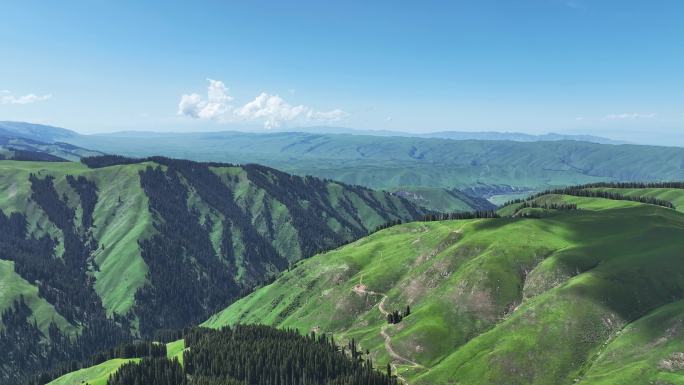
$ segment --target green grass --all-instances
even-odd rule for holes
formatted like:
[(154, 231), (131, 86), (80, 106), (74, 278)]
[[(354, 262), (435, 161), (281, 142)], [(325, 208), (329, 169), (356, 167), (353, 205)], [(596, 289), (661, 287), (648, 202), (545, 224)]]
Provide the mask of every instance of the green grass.
[(656, 309), (642, 318), (628, 325), (622, 330), (605, 346), (580, 382), (601, 385), (617, 385), (631, 383), (647, 383), (654, 380), (664, 384), (684, 384), (684, 356), (680, 356), (684, 350), (684, 328), (682, 324), (682, 316), (684, 312), (684, 301), (680, 300)]
[[(531, 200), (533, 202), (544, 204), (572, 203), (577, 205), (579, 209), (586, 210), (603, 210), (627, 207), (637, 207), (642, 203), (625, 200), (615, 200), (600, 198), (577, 197), (573, 196), (565, 196), (554, 194), (548, 194)], [(588, 190), (613, 192), (630, 197), (646, 197), (655, 198), (670, 202), (674, 204), (677, 211), (684, 212), (684, 189), (664, 188), (631, 188), (627, 189), (615, 188), (589, 188)], [(512, 204), (500, 208), (496, 211), (503, 216), (510, 216), (514, 214), (518, 211), (519, 204)]]
[[(660, 370), (657, 364), (682, 347), (675, 336), (667, 349), (641, 352), (647, 357), (638, 358), (639, 345), (646, 338), (643, 326), (652, 315), (666, 314), (672, 322), (684, 318), (684, 307), (667, 304), (684, 296), (684, 262), (680, 256), (684, 245), (684, 216), (670, 209), (633, 202), (563, 196), (546, 196), (540, 200), (576, 202), (581, 210), (564, 212), (552, 211), (543, 219), (503, 219), (412, 223), (387, 229), (336, 250), (303, 261), (272, 284), (259, 289), (208, 320), (204, 326), (215, 327), (239, 323), (262, 323), (308, 331), (332, 332), (339, 341), (354, 338), (363, 349), (369, 348), (377, 366), (383, 366), (390, 358), (378, 331), (385, 323), (377, 307), (380, 297), (355, 293), (352, 288), (361, 282), (370, 290), (388, 294), (387, 309), (402, 309), (409, 303), (413, 313), (399, 324), (388, 328), (394, 351), (426, 367), (418, 370), (403, 367), (411, 384), (547, 384), (572, 383), (576, 378), (587, 384), (629, 383), (628, 372), (606, 383), (607, 374), (625, 360), (611, 350), (632, 358), (643, 383), (660, 380), (678, 384), (677, 371)], [(664, 333), (669, 329), (664, 326), (648, 333)], [(652, 325), (668, 325), (659, 321)], [(632, 333), (635, 337), (623, 342)]]
[(38, 288), (25, 280), (14, 271), (14, 262), (8, 261), (0, 260), (0, 309), (6, 309), (12, 305), (13, 301), (18, 300), (21, 296), (32, 311), (33, 317), (37, 324), (39, 329), (47, 336), (50, 322), (54, 322), (62, 331), (73, 335), (77, 329), (74, 325), (72, 325), (57, 312), (52, 304), (49, 303), (38, 294)]
[(673, 203), (678, 211), (684, 212), (684, 189), (664, 188), (633, 188), (629, 189), (609, 188), (598, 188), (589, 190), (596, 190), (612, 192), (616, 192), (626, 196), (635, 197), (645, 197), (661, 199)]
[[(51, 175), (55, 177), (55, 187), (59, 194), (66, 194), (71, 205), (78, 203), (78, 197), (66, 181), (66, 175), (84, 176), (98, 186), (98, 202), (93, 213), (94, 221), (93, 235), (100, 245), (104, 245), (105, 249), (98, 249), (95, 259), (101, 269), (95, 273), (96, 281), (95, 288), (102, 300), (108, 314), (116, 313), (125, 314), (131, 308), (136, 290), (145, 283), (147, 268), (141, 256), (137, 241), (151, 233), (152, 224), (147, 205), (147, 199), (140, 186), (138, 171), (147, 164), (119, 166), (91, 170), (81, 163), (71, 162), (56, 163), (12, 161), (0, 161), (0, 189), (9, 193), (0, 196), (0, 208), (7, 214), (14, 212), (26, 213), (31, 233), (40, 236), (46, 233), (59, 240), (63, 238), (61, 231), (49, 221), (45, 213), (36, 204), (29, 200), (31, 193), (29, 174), (33, 173), (41, 177)], [(56, 254), (61, 255), (61, 249)]]
[(170, 359), (177, 358), (182, 365), (183, 363), (183, 353), (185, 349), (185, 344), (184, 340), (179, 340), (166, 344), (167, 352), (167, 357)]
[[(54, 380), (46, 385), (80, 385), (86, 382), (91, 385), (106, 385), (108, 378), (113, 374), (124, 364), (130, 362), (140, 362), (139, 358), (129, 359), (122, 359), (118, 358), (109, 360), (97, 365), (66, 374)], [(178, 340), (167, 344), (167, 357), (170, 359), (178, 359), (181, 364), (183, 364), (183, 352), (185, 348), (183, 340)]]
[(140, 359), (112, 359), (97, 365), (66, 374), (50, 382), (46, 385), (81, 385), (87, 382), (89, 385), (106, 385), (109, 376), (117, 371), (123, 364), (130, 362), (138, 362)]
[(99, 169), (84, 176), (96, 183), (99, 189), (98, 202), (93, 213), (95, 229), (93, 233), (100, 245), (104, 245), (104, 249), (100, 248), (95, 256), (100, 269), (96, 274), (96, 283), (95, 288), (109, 314), (115, 313), (126, 314), (133, 305), (135, 292), (146, 282), (147, 267), (140, 254), (138, 242), (152, 233), (152, 219), (148, 210), (148, 200), (140, 185), (138, 173), (146, 164), (140, 165), (118, 166)]
[[(354, 337), (363, 350), (369, 349), (377, 368), (392, 360), (379, 332), (386, 324), (377, 306), (383, 296), (354, 292), (356, 284), (387, 295), (386, 308), (392, 310), (411, 305), (412, 313), (399, 324), (387, 327), (393, 349), (402, 356), (423, 365), (416, 368), (394, 359), (400, 374), (412, 384), (563, 384), (612, 385), (631, 383), (682, 384), (684, 369), (683, 344), (684, 294), (684, 262), (681, 257), (684, 216), (674, 210), (634, 202), (555, 195), (537, 198), (547, 203), (576, 202), (581, 210), (563, 212), (551, 210), (543, 219), (510, 218), (411, 223), (380, 231), (343, 247), (300, 262), (273, 283), (256, 291), (205, 321), (204, 326), (217, 328), (238, 323), (259, 323), (334, 334), (340, 344)], [(183, 341), (168, 343), (168, 357), (182, 357)]]

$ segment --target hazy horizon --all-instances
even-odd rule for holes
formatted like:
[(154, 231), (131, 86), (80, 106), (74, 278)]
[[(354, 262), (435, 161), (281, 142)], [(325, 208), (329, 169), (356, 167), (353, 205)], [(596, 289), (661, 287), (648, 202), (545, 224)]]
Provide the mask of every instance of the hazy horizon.
[(359, 129), (420, 133), (443, 131), (483, 131), (590, 135), (643, 144), (684, 145), (683, 48), (684, 24), (679, 20), (684, 4), (670, 0), (656, 4), (630, 1), (534, 0), (520, 2), (472, 1), (445, 4), (437, 1), (411, 3), (350, 1), (339, 5), (305, 0), (292, 5), (276, 2), (227, 4), (216, 2), (151, 4), (77, 1), (49, 3), (31, 1), (1, 3), (0, 12), (4, 16), (0, 31), (9, 37), (0, 41), (0, 120), (25, 121), (65, 127), (85, 134), (121, 131), (200, 131), (290, 129), (303, 126), (330, 125)]
[[(684, 138), (666, 139), (655, 137), (649, 133), (635, 131), (622, 133), (622, 135), (609, 132), (604, 134), (582, 130), (550, 131), (536, 130), (520, 131), (455, 129), (451, 130), (400, 130), (365, 128), (355, 128), (338, 125), (297, 126), (272, 128), (268, 129), (258, 126), (206, 125), (198, 125), (191, 128), (186, 127), (158, 129), (150, 128), (114, 129), (97, 132), (89, 132), (69, 127), (55, 125), (45, 122), (15, 121), (16, 122), (44, 125), (67, 129), (83, 135), (105, 135), (131, 133), (172, 134), (222, 132), (241, 132), (263, 134), (281, 132), (306, 132), (329, 133), (350, 133), (358, 135), (390, 135), (423, 136), (450, 132), (454, 133), (527, 135), (536, 136), (554, 135), (585, 136), (605, 139), (623, 144), (650, 145), (673, 147), (684, 147)], [(5, 121), (12, 121), (0, 119), (0, 122)]]

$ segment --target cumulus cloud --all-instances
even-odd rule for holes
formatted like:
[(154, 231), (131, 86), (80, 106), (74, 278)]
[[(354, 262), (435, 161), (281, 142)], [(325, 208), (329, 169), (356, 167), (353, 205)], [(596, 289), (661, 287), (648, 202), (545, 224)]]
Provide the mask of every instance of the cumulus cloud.
[(249, 102), (239, 109), (235, 111), (236, 115), (246, 120), (264, 120), (264, 128), (277, 128), (284, 122), (296, 121), (308, 108), (302, 105), (293, 106), (289, 104), (277, 95), (270, 95), (266, 93), (262, 93), (253, 100)]
[(349, 115), (341, 109), (335, 109), (328, 111), (319, 111), (307, 106), (289, 104), (282, 97), (263, 92), (252, 100), (241, 106), (235, 106), (230, 103), (235, 99), (228, 94), (228, 89), (223, 82), (208, 78), (209, 84), (206, 99), (196, 93), (182, 95), (178, 108), (178, 114), (198, 119), (207, 119), (222, 122), (236, 122), (240, 121), (263, 122), (265, 128), (277, 128), (284, 124), (295, 122), (303, 123), (312, 122), (332, 122), (340, 120)]
[(609, 120), (613, 121), (618, 120), (626, 120), (649, 119), (654, 118), (658, 115), (654, 113), (624, 113), (620, 114), (612, 114), (604, 116), (604, 120)]
[(48, 100), (53, 96), (50, 94), (40, 95), (36, 95), (32, 93), (20, 96), (13, 95), (11, 91), (7, 90), (2, 90), (0, 93), (0, 104), (16, 104), (23, 105)]
[(232, 110), (230, 102), (234, 99), (228, 95), (228, 89), (223, 82), (211, 79), (207, 79), (210, 83), (208, 88), (206, 101), (198, 93), (182, 94), (178, 109), (178, 114), (203, 119), (220, 119)]

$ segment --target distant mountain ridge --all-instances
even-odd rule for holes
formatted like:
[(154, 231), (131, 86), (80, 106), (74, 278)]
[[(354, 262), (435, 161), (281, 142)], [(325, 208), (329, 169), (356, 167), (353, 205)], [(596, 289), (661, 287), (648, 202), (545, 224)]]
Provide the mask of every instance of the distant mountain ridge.
[(537, 135), (513, 132), (476, 132), (454, 131), (445, 131), (419, 135), (422, 137), (439, 138), (457, 140), (505, 140), (525, 142), (548, 141), (578, 141), (602, 144), (628, 144), (628, 142), (621, 141), (590, 135), (577, 135), (550, 133)]
[(74, 131), (58, 127), (46, 125), (25, 122), (7, 121), (0, 121), (0, 136), (16, 137), (30, 139), (37, 141), (45, 142), (49, 143), (62, 141), (69, 138), (70, 138), (80, 135)]
[[(162, 156), (200, 161), (240, 164), (258, 163), (301, 176), (309, 175), (389, 191), (410, 191), (417, 188), (432, 189), (429, 193), (424, 190), (420, 204), (434, 210), (465, 207), (476, 208), (464, 200), (446, 192), (456, 190), (481, 191), (480, 186), (491, 186), (501, 191), (536, 191), (553, 187), (604, 181), (656, 181), (684, 179), (684, 148), (625, 144), (601, 144), (603, 138), (554, 134), (539, 136), (510, 133), (470, 133), (446, 132), (412, 136), (397, 136), (392, 132), (379, 131), (382, 136), (365, 135), (366, 131), (358, 131), (341, 128), (307, 128), (307, 130), (334, 132), (330, 133), (295, 132), (240, 132), (236, 131), (180, 133), (132, 132), (91, 135), (82, 135), (56, 128), (53, 133), (46, 125), (30, 130), (21, 123), (20, 129), (14, 129), (15, 134), (30, 134), (48, 141), (57, 138), (75, 146), (105, 153), (136, 157)], [(505, 193), (490, 198), (499, 203), (508, 199)], [(425, 137), (431, 135), (452, 138)]]
[(570, 140), (604, 144), (628, 144), (628, 142), (611, 139), (592, 135), (580, 134), (560, 134), (556, 133), (536, 134), (529, 134), (518, 132), (478, 131), (441, 131), (422, 133), (386, 130), (371, 130), (355, 129), (340, 127), (296, 127), (298, 128), (273, 130), (273, 132), (301, 132), (317, 134), (343, 134), (377, 136), (392, 136), (405, 137), (434, 138), (458, 140), (505, 140), (525, 142)]
[[(121, 131), (94, 135), (99, 136), (122, 137), (120, 136), (161, 137), (169, 135), (200, 134), (209, 135), (213, 133), (221, 134), (226, 133), (299, 133), (322, 134), (341, 134), (375, 136), (390, 136), (446, 139), (459, 140), (505, 140), (525, 142), (572, 140), (603, 144), (629, 144), (626, 142), (592, 135), (578, 134), (560, 134), (556, 133), (536, 134), (530, 134), (518, 132), (482, 131), (441, 131), (422, 133), (386, 130), (372, 130), (356, 129), (341, 127), (314, 126), (312, 127), (298, 127), (265, 131), (261, 130), (239, 131), (171, 132), (139, 131)], [(0, 135), (11, 135), (45, 142), (64, 141), (82, 135), (74, 131), (63, 128), (26, 122), (0, 121)]]
[(237, 163), (259, 163), (299, 175), (312, 175), (370, 187), (394, 191), (407, 187), (422, 187), (458, 189), (481, 185), (510, 186), (527, 190), (543, 189), (547, 187), (605, 181), (670, 180), (684, 179), (684, 148), (637, 145), (611, 145), (569, 140), (527, 142), (506, 140), (455, 140), (434, 138), (279, 132), (257, 134), (241, 132), (217, 132), (213, 133), (151, 134), (146, 141), (138, 135), (122, 134), (78, 136), (69, 140), (72, 144), (107, 152), (139, 157), (157, 155), (206, 161)]
[(0, 159), (32, 160), (41, 161), (77, 160), (81, 157), (102, 155), (102, 152), (89, 150), (64, 142), (64, 140), (78, 136), (76, 132), (56, 127), (20, 122), (0, 122)]

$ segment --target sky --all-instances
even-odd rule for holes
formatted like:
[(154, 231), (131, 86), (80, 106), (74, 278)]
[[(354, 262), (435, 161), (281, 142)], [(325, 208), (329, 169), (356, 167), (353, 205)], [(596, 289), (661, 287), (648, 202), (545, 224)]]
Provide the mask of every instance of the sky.
[(234, 129), (269, 130), (324, 125), (366, 129), (424, 132), (449, 130), (589, 134), (642, 143), (684, 144), (684, 0), (619, 0), (335, 1), (154, 1), (95, 0), (73, 1), (3, 0), (0, 4), (0, 120), (17, 120), (62, 126), (85, 134), (129, 130), (178, 131), (230, 130)]

